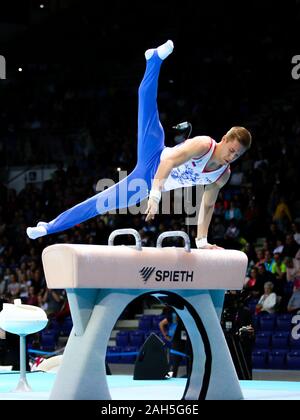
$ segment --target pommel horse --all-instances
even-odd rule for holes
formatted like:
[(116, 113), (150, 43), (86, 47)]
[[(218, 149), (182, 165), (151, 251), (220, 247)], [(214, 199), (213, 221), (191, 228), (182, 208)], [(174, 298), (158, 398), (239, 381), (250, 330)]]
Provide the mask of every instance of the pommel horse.
[[(43, 264), (48, 287), (52, 289), (66, 289), (73, 321), (73, 326), (51, 394), (50, 399), (79, 400), (111, 400), (106, 374), (105, 362), (107, 346), (114, 325), (125, 308), (131, 301), (139, 296), (147, 294), (155, 295), (160, 301), (174, 307), (184, 324), (190, 338), (193, 356), (191, 373), (182, 398), (184, 400), (241, 400), (243, 396), (234, 366), (220, 324), (221, 314), (226, 290), (239, 290), (243, 288), (248, 259), (244, 253), (234, 250), (205, 250), (191, 249), (188, 235), (181, 231), (164, 233), (157, 239), (157, 247), (142, 248), (139, 233), (131, 228), (113, 232), (110, 236), (108, 246), (88, 245), (57, 244), (45, 248), (42, 255)], [(136, 242), (135, 246), (114, 246), (114, 240), (118, 235), (134, 235)], [(185, 242), (184, 248), (172, 247), (162, 247), (163, 239), (176, 236), (182, 237)]]

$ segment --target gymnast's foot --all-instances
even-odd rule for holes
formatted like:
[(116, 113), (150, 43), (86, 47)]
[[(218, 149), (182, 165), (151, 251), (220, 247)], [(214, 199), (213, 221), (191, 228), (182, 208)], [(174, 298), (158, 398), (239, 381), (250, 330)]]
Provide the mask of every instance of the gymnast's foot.
[(38, 222), (37, 227), (41, 226), (45, 226), (43, 227), (47, 228), (48, 223), (44, 222)]
[(147, 50), (145, 53), (146, 60), (149, 60), (153, 55), (155, 50), (157, 51), (159, 57), (163, 60), (165, 59), (173, 52), (174, 46), (173, 42), (170, 40), (167, 41), (167, 42), (155, 49), (151, 49)]
[(26, 231), (27, 234), (30, 239), (34, 239), (33, 240), (43, 236), (47, 235), (47, 229), (42, 225), (35, 227), (28, 227)]

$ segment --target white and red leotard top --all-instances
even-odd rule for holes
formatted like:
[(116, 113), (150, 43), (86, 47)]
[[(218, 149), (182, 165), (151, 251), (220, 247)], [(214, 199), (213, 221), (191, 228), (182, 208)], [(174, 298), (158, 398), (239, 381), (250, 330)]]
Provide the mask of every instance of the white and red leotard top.
[[(211, 184), (217, 181), (225, 172), (230, 166), (226, 164), (222, 166), (216, 170), (210, 171), (204, 170), (206, 166), (213, 154), (216, 146), (216, 141), (211, 138), (211, 143), (209, 151), (202, 156), (198, 158), (194, 158), (175, 168), (171, 172), (164, 185), (163, 191), (168, 191), (184, 187), (189, 187), (197, 185), (206, 185)], [(166, 147), (163, 151), (161, 155), (161, 159), (168, 156), (168, 154), (172, 148)]]

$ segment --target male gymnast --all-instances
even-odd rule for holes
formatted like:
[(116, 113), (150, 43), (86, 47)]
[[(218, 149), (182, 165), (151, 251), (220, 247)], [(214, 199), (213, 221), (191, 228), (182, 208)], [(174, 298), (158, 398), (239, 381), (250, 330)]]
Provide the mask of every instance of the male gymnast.
[[(136, 167), (128, 176), (118, 183), (64, 212), (48, 223), (40, 222), (34, 227), (27, 227), (27, 235), (32, 239), (65, 230), (96, 216), (113, 210), (126, 208), (137, 204), (148, 197), (148, 204), (146, 212), (146, 222), (152, 221), (158, 212), (162, 192), (190, 186), (201, 185), (203, 189), (203, 193), (199, 211), (196, 244), (198, 249), (223, 249), (215, 245), (209, 244), (207, 240), (208, 232), (218, 194), (221, 188), (226, 184), (230, 177), (230, 164), (239, 158), (251, 147), (252, 139), (250, 132), (245, 127), (232, 127), (223, 137), (219, 144), (209, 136), (198, 136), (190, 139), (179, 145), (170, 148), (165, 146), (165, 137), (163, 128), (160, 122), (157, 101), (158, 82), (161, 65), (166, 58), (173, 52), (174, 47), (173, 42), (169, 40), (158, 48), (147, 50), (145, 54), (146, 62), (146, 69), (144, 77), (139, 88), (138, 125), (138, 151)], [(146, 188), (140, 190), (137, 200), (136, 191), (128, 186), (140, 179), (144, 181)]]

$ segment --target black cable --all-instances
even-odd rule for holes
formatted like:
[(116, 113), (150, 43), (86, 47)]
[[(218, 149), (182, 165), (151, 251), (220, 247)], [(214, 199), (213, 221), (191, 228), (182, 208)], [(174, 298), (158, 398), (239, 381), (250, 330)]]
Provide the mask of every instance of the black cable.
[(178, 124), (175, 126), (173, 126), (173, 130), (174, 129), (177, 131), (183, 131), (189, 129), (189, 133), (186, 139), (189, 139), (192, 133), (193, 128), (191, 123), (189, 122), (185, 122)]
[(187, 139), (189, 139), (192, 133), (193, 129), (193, 128), (191, 123), (187, 123), (189, 124), (189, 133)]

